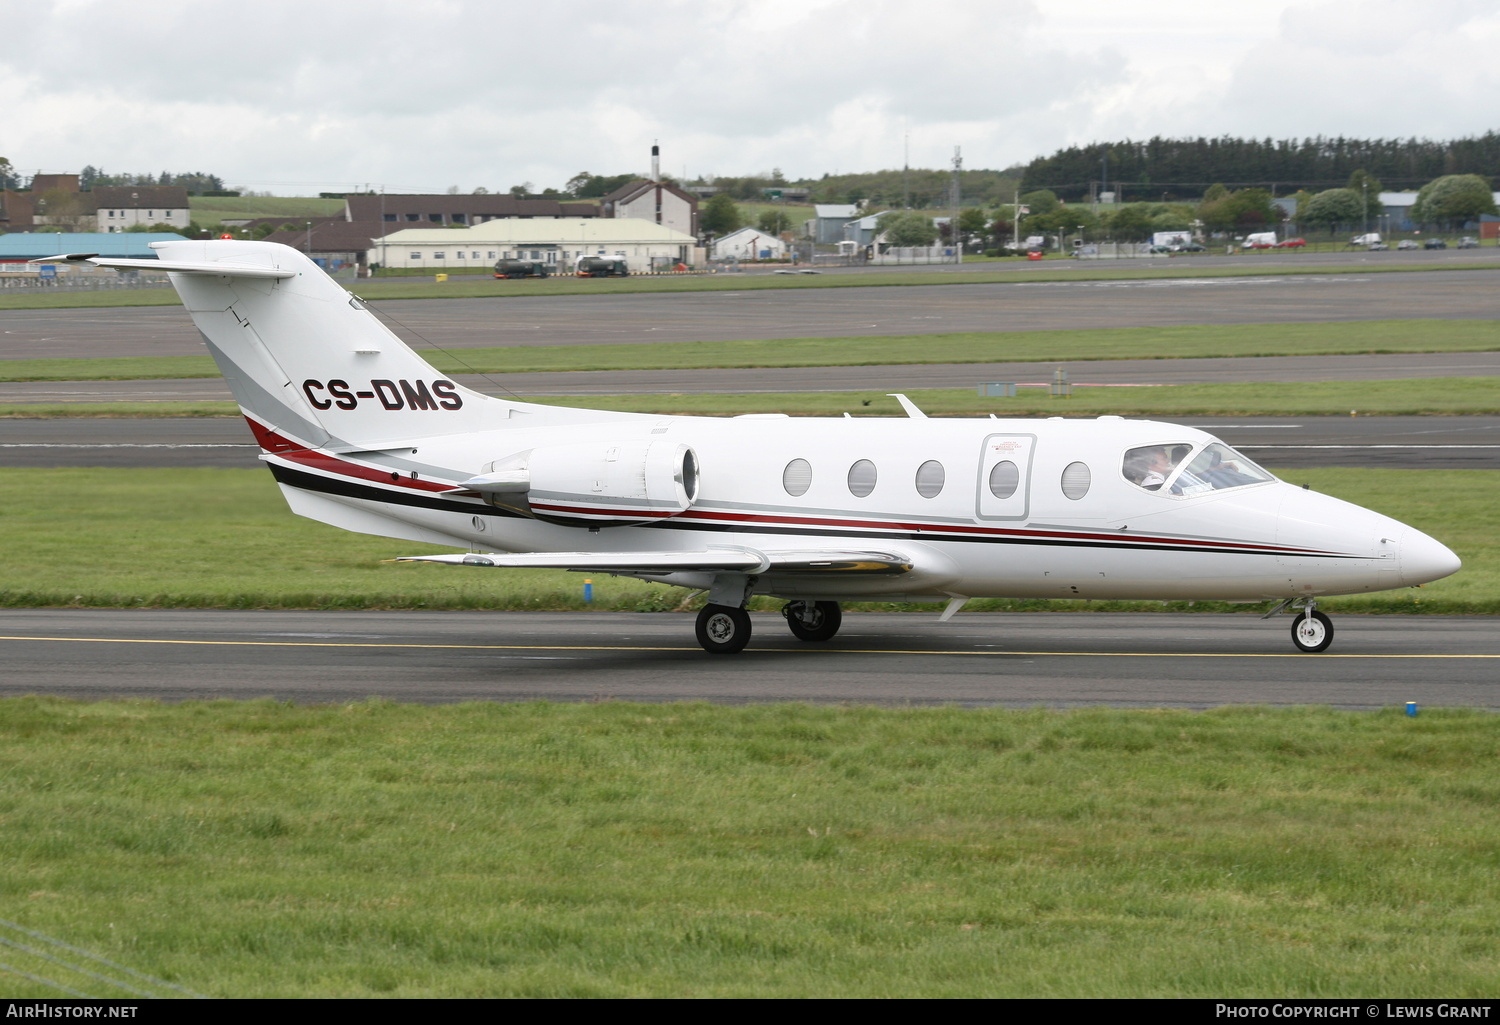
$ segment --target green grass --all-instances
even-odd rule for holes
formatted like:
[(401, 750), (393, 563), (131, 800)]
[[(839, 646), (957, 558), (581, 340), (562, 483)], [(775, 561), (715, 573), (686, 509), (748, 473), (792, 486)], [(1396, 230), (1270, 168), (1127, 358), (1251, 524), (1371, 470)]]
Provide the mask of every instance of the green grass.
[(251, 219), (263, 217), (286, 217), (290, 219), (341, 215), (345, 206), (344, 200), (306, 197), (198, 197), (190, 197), (189, 203), (192, 218), (201, 223), (220, 222), (226, 219)]
[[(7, 539), (6, 563), (0, 582), (0, 607), (70, 606), (83, 607), (391, 609), (582, 609), (582, 575), (548, 570), (484, 570), (382, 560), (449, 549), (347, 532), (291, 515), (269, 473), (259, 469), (76, 469), (0, 469), (0, 535)], [(1368, 612), (1500, 613), (1500, 471), (1293, 470), (1286, 478), (1396, 517), (1441, 539), (1466, 560), (1463, 572), (1425, 587), (1327, 601), (1334, 610)], [(696, 608), (683, 589), (594, 574), (594, 609), (650, 611)], [(973, 602), (972, 610), (1181, 609), (1152, 603), (1015, 601), (996, 599)], [(1247, 610), (1243, 607), (1198, 603), (1197, 610)], [(773, 599), (757, 599), (756, 608), (779, 608)]]
[[(359, 281), (352, 290), (371, 300), (669, 292), (739, 291), (797, 288), (882, 287), (1071, 281), (1099, 281), (1171, 278), (1228, 278), (1243, 277), (1474, 271), (1500, 269), (1500, 262), (1374, 266), (1367, 265), (1257, 266), (1239, 263), (1218, 267), (1170, 266), (1167, 261), (1130, 261), (1131, 266), (1098, 268), (1091, 264), (1059, 259), (1045, 269), (1024, 266), (1015, 261), (998, 261), (985, 270), (942, 274), (899, 272), (841, 274), (829, 270), (815, 276), (709, 274), (674, 277), (634, 276), (627, 278), (585, 279), (558, 276), (544, 280), (433, 281), (422, 278)], [(0, 310), (46, 308), (179, 305), (175, 291), (164, 288), (138, 291), (124, 297), (114, 292), (23, 294), (0, 296)], [(434, 268), (449, 274), (462, 268)]]
[[(880, 365), (1017, 362), (1059, 363), (1082, 360), (1244, 357), (1303, 355), (1491, 351), (1500, 349), (1500, 324), (1481, 320), (1387, 320), (1306, 324), (1203, 325), (1076, 330), (1060, 330), (593, 345), (492, 347), (421, 351), (421, 355), (444, 373)], [(0, 360), (0, 381), (20, 381), (197, 378), (219, 376), (214, 362), (204, 356), (68, 358)]]
[[(1191, 711), (890, 709), (777, 705), (477, 704), (432, 708), (378, 702), (306, 708), (268, 701), (161, 704), (28, 698), (1, 701), (0, 917), (206, 995), (228, 997), (1065, 997), (1492, 998), (1500, 920), (1495, 716), (1430, 709), (1420, 715), (1250, 708)], [(123, 995), (10, 948), (4, 961), (100, 995)], [(45, 985), (6, 975), (10, 999), (59, 996)]]

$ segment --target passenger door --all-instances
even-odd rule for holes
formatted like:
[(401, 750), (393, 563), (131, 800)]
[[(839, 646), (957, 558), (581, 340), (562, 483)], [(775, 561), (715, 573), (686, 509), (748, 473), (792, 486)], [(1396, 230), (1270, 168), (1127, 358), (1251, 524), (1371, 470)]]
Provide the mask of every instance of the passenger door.
[(1013, 520), (1025, 519), (1029, 513), (1029, 487), (1035, 436), (1028, 434), (995, 434), (985, 438), (978, 469), (976, 513), (979, 519)]

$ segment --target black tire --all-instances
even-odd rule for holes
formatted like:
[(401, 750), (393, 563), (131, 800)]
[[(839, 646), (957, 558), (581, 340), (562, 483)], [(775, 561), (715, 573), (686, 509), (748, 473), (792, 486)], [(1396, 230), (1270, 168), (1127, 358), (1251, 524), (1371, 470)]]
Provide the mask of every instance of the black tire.
[(696, 623), (696, 634), (699, 644), (708, 652), (714, 654), (728, 654), (737, 653), (744, 649), (750, 639), (751, 631), (750, 619), (747, 612), (742, 609), (710, 603), (699, 612)]
[(1299, 651), (1306, 653), (1318, 653), (1327, 649), (1333, 641), (1334, 628), (1329, 618), (1320, 612), (1314, 611), (1309, 614), (1304, 612), (1297, 614), (1293, 622), (1291, 632), (1293, 642)]
[(790, 601), (783, 607), (782, 612), (793, 635), (801, 641), (818, 642), (830, 640), (840, 629), (842, 618), (841, 608), (837, 602), (816, 602)]

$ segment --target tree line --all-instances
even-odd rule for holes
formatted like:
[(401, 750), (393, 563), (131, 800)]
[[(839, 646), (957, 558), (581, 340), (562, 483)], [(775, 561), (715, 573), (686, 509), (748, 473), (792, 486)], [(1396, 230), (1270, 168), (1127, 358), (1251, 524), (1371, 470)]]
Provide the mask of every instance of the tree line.
[(1391, 189), (1412, 189), (1443, 176), (1473, 174), (1493, 182), (1500, 169), (1500, 133), (1492, 131), (1480, 136), (1441, 141), (1422, 139), (1363, 139), (1318, 136), (1304, 139), (1246, 139), (1227, 136), (1215, 138), (1128, 140), (1070, 147), (1032, 161), (1023, 171), (1027, 189), (1048, 189), (1067, 202), (1089, 197), (1096, 190), (1115, 191), (1124, 202), (1199, 196), (1215, 182), (1232, 187), (1263, 187), (1278, 195), (1340, 187), (1359, 169), (1380, 179)]

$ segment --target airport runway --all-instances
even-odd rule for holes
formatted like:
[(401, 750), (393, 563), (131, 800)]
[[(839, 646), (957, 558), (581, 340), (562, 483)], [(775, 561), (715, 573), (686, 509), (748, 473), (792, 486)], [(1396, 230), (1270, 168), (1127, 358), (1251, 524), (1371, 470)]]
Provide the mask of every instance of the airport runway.
[(962, 614), (946, 625), (927, 614), (850, 614), (836, 640), (820, 646), (795, 642), (776, 613), (755, 613), (752, 645), (739, 656), (708, 656), (692, 640), (693, 617), (685, 614), (0, 610), (0, 696), (40, 693), (90, 699), (134, 697), (166, 700), (271, 698), (308, 703), (351, 702), (374, 696), (422, 704), (473, 700), (794, 701), (924, 705), (1207, 707), (1229, 704), (1320, 705), (1357, 709), (1404, 705), (1500, 708), (1500, 630), (1486, 617), (1337, 616), (1335, 646), (1323, 655), (1299, 655), (1290, 646), (1288, 617), (1264, 621), (1253, 615), (1107, 614)]
[[(1017, 281), (998, 284), (939, 284), (912, 286), (392, 301), (372, 304), (398, 334), (418, 349), (818, 337), (896, 336), (916, 334), (1244, 323), (1301, 323), (1395, 319), (1491, 319), (1500, 314), (1500, 270), (1473, 269), (1404, 273), (1058, 282)], [(180, 307), (0, 311), (0, 359), (202, 354), (201, 341)]]
[[(1500, 416), (1459, 416), (1455, 417), (1254, 417), (1238, 418), (1182, 417), (1172, 421), (1207, 430), (1271, 467), (1362, 466), (1390, 468), (1500, 469)], [(241, 418), (129, 419), (62, 418), (0, 419), (0, 467), (100, 466), (113, 468), (210, 466), (257, 467), (257, 450)]]

